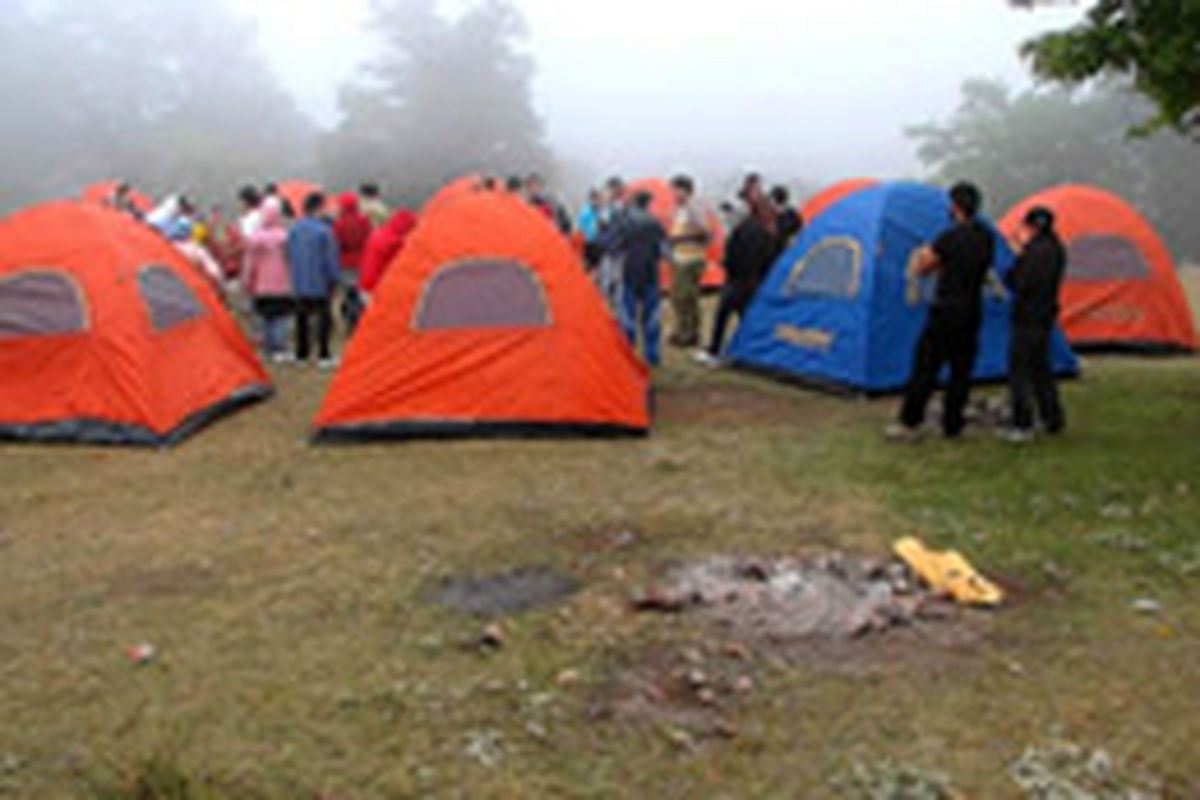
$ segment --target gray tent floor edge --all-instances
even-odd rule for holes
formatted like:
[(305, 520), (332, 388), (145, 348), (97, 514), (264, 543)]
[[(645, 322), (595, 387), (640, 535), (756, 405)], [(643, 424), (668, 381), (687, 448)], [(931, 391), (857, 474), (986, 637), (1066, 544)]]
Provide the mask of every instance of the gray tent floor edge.
[(595, 423), (538, 423), (511, 421), (469, 422), (425, 422), (366, 423), (357, 425), (332, 426), (319, 429), (312, 435), (313, 444), (362, 444), (384, 441), (436, 441), (482, 439), (544, 440), (567, 439), (632, 439), (648, 437), (650, 432), (647, 428)]
[(159, 434), (144, 426), (93, 419), (76, 419), (45, 423), (23, 424), (0, 424), (0, 441), (31, 444), (82, 445), (125, 447), (169, 448), (177, 445), (213, 422), (242, 408), (270, 397), (274, 390), (268, 385), (255, 384), (239, 390), (225, 399), (192, 414), (179, 425), (165, 434)]
[(1077, 354), (1088, 355), (1101, 355), (1166, 358), (1195, 356), (1198, 352), (1179, 344), (1147, 341), (1083, 341), (1071, 343), (1071, 347)]
[[(806, 376), (783, 370), (769, 368), (746, 362), (735, 362), (730, 366), (735, 370), (803, 390), (807, 390), (845, 399), (875, 399), (894, 398), (904, 395), (906, 386), (888, 389), (866, 389), (828, 379)], [(972, 387), (987, 387), (1002, 386), (1008, 383), (1008, 377), (977, 379), (972, 381)], [(1081, 379), (1082, 369), (1059, 372), (1055, 377), (1061, 381)], [(938, 389), (945, 388), (943, 383)]]

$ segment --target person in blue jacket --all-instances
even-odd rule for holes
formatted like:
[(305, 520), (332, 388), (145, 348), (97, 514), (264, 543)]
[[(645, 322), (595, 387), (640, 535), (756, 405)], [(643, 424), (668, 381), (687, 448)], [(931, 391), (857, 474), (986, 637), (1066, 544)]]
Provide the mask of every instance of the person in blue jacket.
[(340, 281), (340, 257), (338, 244), (331, 226), (321, 215), (326, 203), (324, 195), (318, 192), (307, 196), (304, 205), (304, 217), (293, 226), (287, 239), (287, 254), (295, 301), (296, 343), (296, 359), (302, 363), (308, 361), (311, 355), (311, 324), (315, 317), (319, 365), (323, 370), (336, 367), (331, 348), (333, 294)]

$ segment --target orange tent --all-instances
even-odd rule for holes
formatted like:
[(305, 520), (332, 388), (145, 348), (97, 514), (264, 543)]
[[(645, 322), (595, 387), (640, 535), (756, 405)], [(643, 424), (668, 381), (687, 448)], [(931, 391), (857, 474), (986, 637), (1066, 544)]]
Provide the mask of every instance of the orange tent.
[(864, 178), (854, 178), (845, 180), (829, 186), (809, 199), (802, 210), (802, 216), (807, 225), (823, 212), (844, 198), (864, 189), (878, 185), (879, 180)]
[[(97, 183), (87, 187), (82, 193), (81, 198), (85, 202), (101, 204), (108, 204), (112, 199), (120, 182), (114, 180)], [(148, 214), (154, 209), (154, 203), (150, 198), (135, 190), (130, 193), (130, 198), (134, 207), (143, 214)]]
[(223, 413), (270, 394), (270, 382), (247, 341), (212, 290), (171, 245), (147, 227), (109, 208), (71, 201), (43, 205), (0, 221), (0, 439), (164, 446), (174, 444)]
[(481, 192), (460, 199), (423, 218), (402, 253), (390, 267), (348, 350), (314, 424), (318, 440), (337, 441), (382, 438), (427, 438), (512, 435), (640, 435), (649, 431), (649, 374), (628, 345), (566, 239), (540, 213), (519, 199), (497, 192)]
[(428, 200), (422, 212), (426, 214), (437, 210), (456, 200), (480, 190), (483, 177), (478, 174), (471, 174), (459, 178), (447, 184)]
[[(642, 192), (649, 192), (653, 198), (650, 210), (670, 233), (678, 207), (669, 184), (665, 180), (654, 178), (637, 180), (627, 187), (627, 197)], [(707, 255), (708, 265), (701, 282), (704, 288), (713, 289), (719, 288), (725, 284), (725, 272), (722, 265), (724, 252), (725, 238), (724, 227), (718, 214), (711, 209), (703, 208), (712, 237)], [(662, 273), (662, 284), (665, 291), (670, 291), (670, 270), (665, 264)]]
[[(289, 203), (297, 217), (303, 216), (305, 202), (308, 196), (315, 192), (323, 192), (323, 188), (314, 183), (303, 181), (285, 181), (277, 184), (278, 195)], [(328, 197), (326, 208), (329, 208)]]
[(1062, 291), (1062, 326), (1072, 344), (1079, 347), (1131, 349), (1157, 351), (1193, 351), (1197, 345), (1195, 324), (1172, 257), (1164, 241), (1139, 212), (1123, 200), (1097, 188), (1080, 185), (1067, 185), (1038, 194), (1017, 205), (1001, 222), (1001, 230), (1011, 237), (1015, 236), (1025, 215), (1034, 206), (1046, 206), (1056, 214), (1058, 231), (1068, 248), (1068, 270)]

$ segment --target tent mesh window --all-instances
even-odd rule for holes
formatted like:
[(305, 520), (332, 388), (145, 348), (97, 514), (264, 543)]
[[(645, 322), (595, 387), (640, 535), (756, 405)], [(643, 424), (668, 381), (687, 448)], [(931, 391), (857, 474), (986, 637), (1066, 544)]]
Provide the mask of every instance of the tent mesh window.
[(86, 330), (86, 316), (81, 291), (73, 279), (67, 275), (52, 271), (36, 269), (18, 273), (0, 280), (0, 340), (22, 338), (76, 334)]
[(164, 332), (204, 315), (204, 306), (194, 292), (168, 266), (152, 265), (139, 270), (138, 279), (139, 290), (148, 312), (153, 329), (158, 332)]
[(1151, 269), (1141, 251), (1131, 242), (1123, 237), (1107, 235), (1091, 235), (1078, 238), (1069, 245), (1067, 280), (1076, 282), (1128, 280), (1144, 280), (1151, 278)]
[(523, 327), (543, 327), (551, 324), (551, 318), (544, 291), (538, 278), (529, 268), (513, 260), (484, 258), (461, 261), (445, 266), (435, 274), (426, 286), (414, 320), (414, 328), (419, 331), (440, 331), (460, 329)]
[(795, 265), (784, 287), (784, 294), (789, 297), (803, 295), (850, 300), (857, 294), (862, 261), (862, 249), (854, 239), (839, 237), (822, 241), (804, 258)]

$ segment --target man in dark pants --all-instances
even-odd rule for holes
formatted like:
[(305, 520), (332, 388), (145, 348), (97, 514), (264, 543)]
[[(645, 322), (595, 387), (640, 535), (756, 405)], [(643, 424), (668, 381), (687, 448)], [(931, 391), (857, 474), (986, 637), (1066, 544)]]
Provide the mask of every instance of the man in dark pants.
[(295, 302), (296, 328), (296, 359), (303, 364), (311, 355), (310, 323), (314, 316), (316, 320), (319, 366), (323, 369), (333, 369), (338, 365), (331, 352), (332, 312), (332, 297), (339, 283), (341, 267), (339, 249), (332, 227), (320, 216), (325, 204), (325, 197), (320, 193), (314, 193), (306, 199), (304, 206), (305, 216), (291, 228), (287, 242), (287, 253)]
[(770, 270), (778, 252), (778, 242), (759, 217), (748, 211), (735, 228), (726, 244), (723, 261), (727, 277), (726, 284), (723, 288), (709, 347), (696, 353), (696, 361), (707, 366), (717, 366), (723, 350), (726, 331), (731, 318), (736, 314), (741, 319)]
[(982, 317), (982, 292), (988, 271), (992, 266), (996, 243), (995, 233), (978, 217), (983, 201), (981, 192), (973, 184), (961, 183), (951, 188), (950, 195), (954, 225), (918, 254), (915, 267), (919, 275), (938, 275), (937, 290), (927, 323), (917, 348), (912, 376), (906, 392), (898, 424), (889, 427), (886, 432), (889, 439), (913, 440), (919, 437), (924, 422), (928, 402), (937, 388), (943, 368), (949, 364), (950, 378), (945, 394), (943, 428), (948, 439), (959, 439), (965, 426), (965, 410), (968, 403)]
[(1060, 401), (1051, 362), (1051, 342), (1055, 324), (1059, 314), (1059, 293), (1067, 266), (1067, 253), (1055, 230), (1054, 213), (1045, 207), (1034, 207), (1024, 218), (1024, 246), (1015, 266), (1006, 277), (1006, 282), (1013, 295), (1010, 359), (1011, 427), (1005, 437), (1014, 444), (1026, 443), (1033, 440), (1035, 399), (1045, 430), (1052, 435), (1065, 429), (1065, 416)]
[(631, 346), (636, 347), (640, 328), (644, 358), (651, 367), (658, 367), (661, 362), (660, 340), (661, 334), (659, 267), (666, 249), (667, 235), (662, 225), (650, 212), (652, 197), (649, 193), (643, 192), (634, 196), (631, 207), (624, 212), (619, 226), (613, 230), (614, 246), (620, 254), (622, 272), (620, 322)]

